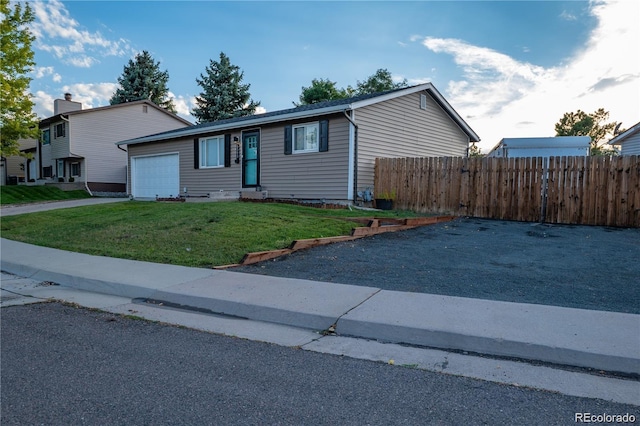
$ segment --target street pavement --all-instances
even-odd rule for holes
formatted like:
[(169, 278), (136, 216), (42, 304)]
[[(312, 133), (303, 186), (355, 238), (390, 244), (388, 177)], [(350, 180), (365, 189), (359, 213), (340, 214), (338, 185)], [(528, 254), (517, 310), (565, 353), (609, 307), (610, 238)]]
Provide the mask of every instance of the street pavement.
[(63, 300), (115, 313), (131, 315), (218, 333), (317, 351), (380, 361), (416, 365), (424, 369), (506, 383), (512, 383), (579, 396), (640, 405), (640, 315), (436, 295), (387, 291), (376, 288), (151, 263), (79, 254), (1, 239), (2, 306), (21, 302), (18, 297), (41, 301), (51, 299)]
[(573, 397), (529, 388), (425, 371), (412, 364), (374, 362), (247, 340), (57, 303), (41, 303), (2, 309), (0, 359), (2, 371), (0, 382), (2, 390), (0, 424), (5, 425), (339, 425), (572, 425), (577, 415), (619, 415), (631, 419), (640, 419), (640, 407), (595, 399)]

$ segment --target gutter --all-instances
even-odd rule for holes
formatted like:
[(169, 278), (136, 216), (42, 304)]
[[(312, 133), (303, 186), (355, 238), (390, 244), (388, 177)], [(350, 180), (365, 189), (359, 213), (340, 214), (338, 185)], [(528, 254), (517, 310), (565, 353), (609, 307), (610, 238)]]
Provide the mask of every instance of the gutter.
[(358, 143), (358, 126), (352, 118), (347, 113), (347, 109), (342, 111), (344, 115), (347, 119), (354, 127), (354, 151), (353, 155), (354, 165), (353, 171), (354, 175), (353, 188), (353, 199), (354, 205), (357, 201), (357, 191), (358, 183), (357, 185), (358, 167), (358, 149), (357, 151)]

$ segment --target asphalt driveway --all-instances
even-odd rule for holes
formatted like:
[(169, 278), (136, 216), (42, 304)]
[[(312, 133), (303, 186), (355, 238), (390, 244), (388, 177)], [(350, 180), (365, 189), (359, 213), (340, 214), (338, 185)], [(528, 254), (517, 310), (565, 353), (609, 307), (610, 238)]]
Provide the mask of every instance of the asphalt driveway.
[(629, 229), (583, 226), (557, 225), (460, 218), (455, 221), (304, 250), (277, 259), (231, 269), (233, 271), (377, 287), (388, 290), (429, 293), (456, 296), (640, 314), (640, 229)]

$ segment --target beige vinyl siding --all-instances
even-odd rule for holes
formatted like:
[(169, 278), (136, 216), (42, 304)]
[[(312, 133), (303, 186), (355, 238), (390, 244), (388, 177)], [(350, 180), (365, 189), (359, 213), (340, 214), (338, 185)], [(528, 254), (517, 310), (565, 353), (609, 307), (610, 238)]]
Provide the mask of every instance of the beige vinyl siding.
[(82, 167), (82, 176), (80, 180), (87, 178), (89, 182), (113, 183), (125, 183), (127, 178), (126, 168), (127, 162), (127, 153), (114, 145), (118, 141), (185, 127), (185, 123), (149, 105), (142, 104), (128, 105), (124, 104), (117, 107), (102, 109), (95, 111), (87, 110), (82, 113), (69, 115), (71, 128), (69, 133), (71, 137), (70, 154), (85, 158), (86, 165)]
[[(469, 138), (432, 98), (427, 92), (418, 92), (357, 109), (355, 113), (355, 122), (359, 125), (358, 140), (358, 174), (357, 183), (358, 189), (373, 188), (374, 165), (376, 157), (466, 156)], [(420, 108), (420, 97), (421, 93), (426, 94), (427, 104), (426, 110)]]
[[(260, 173), (259, 182), (263, 189), (268, 191), (269, 197), (283, 199), (306, 199), (347, 200), (348, 192), (348, 150), (349, 128), (347, 120), (336, 115), (329, 120), (329, 148), (328, 152), (307, 153), (284, 155), (284, 126), (289, 124), (310, 123), (315, 121), (309, 119), (276, 124), (259, 128), (251, 128), (207, 135), (205, 137), (218, 136), (228, 133), (242, 141), (242, 132), (250, 132), (258, 130), (260, 134)], [(200, 196), (219, 191), (242, 191), (242, 162), (235, 164), (236, 152), (235, 144), (231, 145), (231, 167), (194, 169), (193, 138), (174, 141), (158, 142), (132, 145), (128, 147), (129, 157), (179, 152), (180, 174), (180, 189), (187, 187), (189, 195)], [(255, 188), (247, 188), (249, 192)]]
[[(186, 186), (188, 195), (195, 196), (204, 196), (211, 192), (226, 191), (241, 191), (241, 164), (235, 164), (235, 145), (231, 144), (231, 167), (208, 168), (194, 169), (194, 138), (173, 141), (150, 143), (128, 146), (129, 157), (145, 156), (172, 153), (179, 153), (180, 185), (181, 194)], [(240, 137), (240, 133), (233, 132), (231, 137), (235, 136)], [(131, 191), (131, 183), (129, 180), (128, 185), (129, 191)], [(221, 136), (224, 134), (213, 134), (208, 136)]]
[(349, 125), (347, 120), (339, 115), (328, 117), (321, 117), (288, 122), (286, 125), (318, 122), (321, 120), (329, 118), (329, 129), (328, 152), (323, 152), (284, 154), (284, 124), (263, 127), (261, 131), (260, 176), (260, 183), (263, 189), (268, 191), (269, 197), (281, 199), (334, 200), (348, 200)]

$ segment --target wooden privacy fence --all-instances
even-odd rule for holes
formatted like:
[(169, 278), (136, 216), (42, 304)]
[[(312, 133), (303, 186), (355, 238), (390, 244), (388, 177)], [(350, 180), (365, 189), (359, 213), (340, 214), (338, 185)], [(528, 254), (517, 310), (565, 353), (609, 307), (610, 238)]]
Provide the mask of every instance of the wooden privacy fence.
[(599, 225), (625, 227), (640, 227), (640, 156), (626, 156), (616, 157), (594, 156), (596, 157), (499, 158), (430, 157), (426, 158), (376, 158), (374, 186), (376, 194), (396, 192), (395, 208), (427, 213), (450, 214), (497, 219), (554, 223)]

